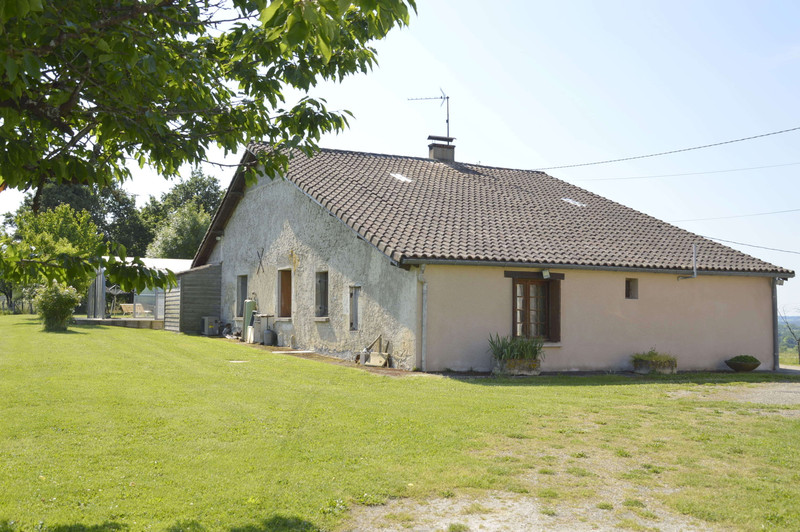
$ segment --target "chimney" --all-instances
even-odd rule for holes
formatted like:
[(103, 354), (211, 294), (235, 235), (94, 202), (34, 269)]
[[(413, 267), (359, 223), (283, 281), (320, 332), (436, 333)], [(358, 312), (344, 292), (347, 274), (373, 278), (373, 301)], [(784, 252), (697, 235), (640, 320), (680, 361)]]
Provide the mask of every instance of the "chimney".
[[(455, 146), (450, 143), (456, 139), (452, 137), (437, 136), (431, 135), (427, 139), (432, 142), (428, 145), (429, 149), (429, 158), (447, 162), (454, 162), (454, 154)], [(442, 144), (442, 142), (447, 142), (447, 144)]]

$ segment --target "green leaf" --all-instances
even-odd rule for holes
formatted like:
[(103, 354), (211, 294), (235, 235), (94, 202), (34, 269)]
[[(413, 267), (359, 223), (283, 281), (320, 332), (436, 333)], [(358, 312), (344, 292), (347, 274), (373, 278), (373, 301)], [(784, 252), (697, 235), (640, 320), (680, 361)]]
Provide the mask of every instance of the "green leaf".
[(263, 10), (262, 10), (259, 18), (263, 26), (267, 26), (272, 20), (275, 15), (283, 4), (283, 0), (272, 0), (268, 6)]
[(13, 58), (10, 55), (6, 57), (5, 66), (6, 70), (6, 74), (10, 82), (14, 82), (17, 77), (18, 70), (19, 66)]

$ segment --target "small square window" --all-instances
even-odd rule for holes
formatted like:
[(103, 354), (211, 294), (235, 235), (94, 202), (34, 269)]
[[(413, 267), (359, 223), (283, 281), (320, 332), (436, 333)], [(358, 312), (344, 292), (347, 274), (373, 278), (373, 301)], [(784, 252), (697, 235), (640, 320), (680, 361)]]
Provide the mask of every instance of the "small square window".
[(638, 279), (632, 278), (627, 278), (625, 281), (625, 299), (638, 299)]

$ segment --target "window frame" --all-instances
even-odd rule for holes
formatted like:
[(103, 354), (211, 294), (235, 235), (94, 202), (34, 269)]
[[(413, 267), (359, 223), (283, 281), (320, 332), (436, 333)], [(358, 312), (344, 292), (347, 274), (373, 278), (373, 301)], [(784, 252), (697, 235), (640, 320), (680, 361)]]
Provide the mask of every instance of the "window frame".
[(329, 317), (330, 311), (330, 298), (329, 273), (326, 269), (315, 272), (315, 317), (320, 318)]
[(351, 285), (349, 288), (349, 331), (358, 331), (360, 326), (359, 319), (359, 300), (361, 296), (361, 285)]
[(639, 300), (638, 282), (638, 278), (625, 278), (625, 300)]
[(240, 318), (244, 318), (244, 302), (247, 298), (247, 294), (249, 282), (248, 275), (238, 275), (236, 282), (236, 298), (235, 317)]
[[(517, 288), (520, 284), (525, 287), (523, 294), (523, 312), (530, 312), (530, 285), (534, 284), (545, 287), (545, 310), (546, 314), (545, 327), (546, 332), (543, 336), (544, 342), (556, 343), (561, 341), (561, 281), (565, 279), (564, 274), (548, 272), (546, 278), (544, 272), (517, 271), (504, 271), (504, 277), (512, 279), (511, 288), (511, 309), (512, 317), (511, 321), (512, 337), (517, 337)], [(530, 331), (524, 330), (529, 324), (523, 323), (523, 336)]]

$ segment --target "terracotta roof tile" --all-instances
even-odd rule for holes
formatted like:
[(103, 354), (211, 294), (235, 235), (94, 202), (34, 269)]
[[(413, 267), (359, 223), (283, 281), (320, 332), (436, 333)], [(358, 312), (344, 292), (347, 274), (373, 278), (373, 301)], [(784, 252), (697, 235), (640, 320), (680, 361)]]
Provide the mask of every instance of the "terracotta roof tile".
[[(298, 152), (292, 156), (287, 178), (394, 260), (469, 260), (499, 262), (634, 268), (692, 270), (692, 244), (697, 244), (698, 270), (705, 270), (793, 275), (790, 271), (694, 234), (537, 171), (515, 170), (420, 158), (324, 149), (310, 159)], [(250, 146), (254, 153), (269, 148), (265, 144)], [(402, 175), (410, 182), (392, 175)]]

